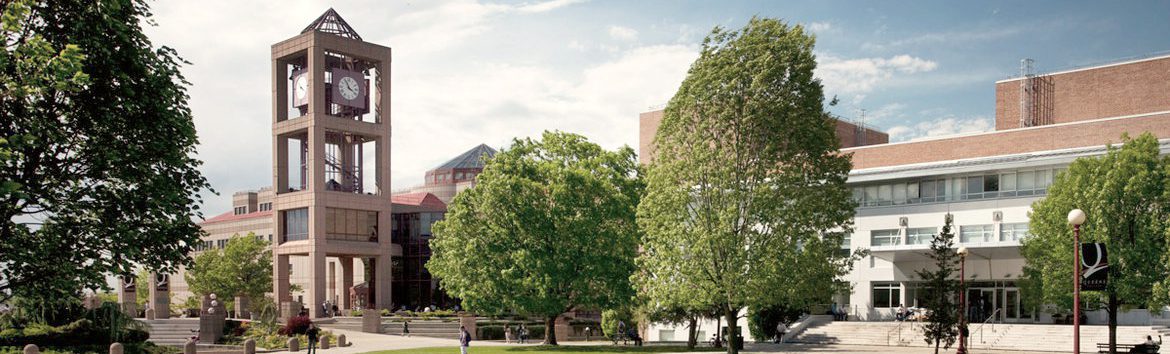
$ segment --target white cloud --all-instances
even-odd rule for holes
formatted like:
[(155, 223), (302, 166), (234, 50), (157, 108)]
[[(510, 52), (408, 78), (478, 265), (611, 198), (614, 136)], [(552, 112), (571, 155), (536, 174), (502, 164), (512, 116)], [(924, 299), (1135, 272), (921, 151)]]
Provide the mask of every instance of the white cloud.
[(816, 74), (825, 86), (827, 95), (862, 95), (871, 91), (882, 82), (893, 78), (895, 74), (913, 74), (932, 71), (938, 67), (937, 62), (907, 55), (899, 55), (887, 58), (876, 57), (868, 58), (846, 59), (824, 54), (819, 54)]
[(608, 27), (608, 33), (611, 38), (623, 41), (632, 41), (637, 39), (638, 33), (636, 30), (631, 28), (617, 25), (612, 25)]
[(574, 4), (586, 2), (583, 0), (552, 0), (542, 2), (522, 4), (514, 8), (518, 11), (524, 13), (539, 13), (546, 12), (567, 6)]
[(993, 130), (994, 126), (994, 119), (983, 116), (978, 116), (967, 118), (962, 118), (951, 116), (921, 122), (911, 125), (899, 125), (886, 130), (889, 135), (892, 142), (899, 141), (905, 141), (929, 137), (935, 137), (967, 133), (985, 132)]
[(830, 22), (813, 22), (808, 24), (808, 29), (813, 32), (820, 33), (829, 32), (834, 28)]

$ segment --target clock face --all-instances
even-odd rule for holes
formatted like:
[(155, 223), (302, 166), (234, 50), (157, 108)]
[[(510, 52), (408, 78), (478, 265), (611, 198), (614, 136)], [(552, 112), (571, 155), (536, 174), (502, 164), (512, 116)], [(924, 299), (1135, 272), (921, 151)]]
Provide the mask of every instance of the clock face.
[(342, 96), (347, 100), (352, 100), (356, 98), (360, 92), (360, 88), (355, 80), (351, 77), (342, 77), (339, 82), (339, 89)]
[(302, 100), (306, 98), (308, 91), (308, 84), (306, 75), (300, 75), (295, 80), (295, 86), (294, 90), (296, 99), (298, 100)]

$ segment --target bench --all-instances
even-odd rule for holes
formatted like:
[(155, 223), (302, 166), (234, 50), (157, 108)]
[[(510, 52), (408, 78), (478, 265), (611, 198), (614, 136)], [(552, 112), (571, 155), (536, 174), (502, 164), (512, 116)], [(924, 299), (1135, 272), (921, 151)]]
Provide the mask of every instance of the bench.
[[(1116, 344), (1117, 353), (1136, 353), (1155, 354), (1159, 353), (1159, 345), (1135, 344)], [(1097, 343), (1098, 353), (1109, 353), (1109, 343)]]

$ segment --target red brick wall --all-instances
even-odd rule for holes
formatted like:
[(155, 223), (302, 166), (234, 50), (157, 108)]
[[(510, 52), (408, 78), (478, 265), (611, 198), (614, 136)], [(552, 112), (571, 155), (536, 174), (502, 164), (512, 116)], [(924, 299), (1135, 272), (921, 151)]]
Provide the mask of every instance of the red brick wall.
[[(1155, 59), (1049, 75), (1053, 82), (1053, 110), (1054, 124), (1170, 110), (1170, 77), (1170, 57)], [(996, 130), (1019, 128), (1019, 94), (1020, 80), (1013, 80), (996, 83)]]
[(1051, 125), (968, 136), (851, 148), (842, 151), (853, 154), (854, 169), (860, 169), (983, 157), (1090, 146), (1102, 146), (1108, 143), (1118, 143), (1122, 133), (1127, 132), (1132, 136), (1148, 131), (1160, 138), (1170, 138), (1170, 114), (1160, 114), (1140, 117), (1079, 122), (1070, 124)]

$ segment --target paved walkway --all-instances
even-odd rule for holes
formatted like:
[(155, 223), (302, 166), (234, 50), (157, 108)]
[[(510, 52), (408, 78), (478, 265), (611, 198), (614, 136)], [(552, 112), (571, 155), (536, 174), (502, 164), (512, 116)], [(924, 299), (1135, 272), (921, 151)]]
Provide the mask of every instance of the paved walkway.
[[(409, 337), (404, 337), (397, 335), (377, 334), (330, 328), (328, 330), (336, 335), (345, 334), (350, 345), (343, 348), (337, 348), (335, 343), (331, 349), (321, 351), (322, 354), (353, 354), (377, 351), (429, 347), (449, 347), (458, 346), (458, 340), (415, 336)], [(489, 341), (473, 341), (472, 346), (500, 346), (505, 344), (501, 342)]]
[[(336, 335), (345, 334), (351, 345), (343, 348), (334, 347), (320, 352), (324, 354), (356, 354), (376, 351), (430, 347), (453, 347), (458, 345), (458, 340), (423, 337), (402, 337), (397, 335), (375, 334), (339, 329), (327, 329)], [(918, 347), (858, 346), (834, 344), (811, 344), (789, 343), (781, 344), (759, 343), (746, 343), (745, 353), (787, 354), (792, 353), (889, 353), (934, 354), (934, 348)], [(1055, 354), (1053, 352), (998, 351), (970, 350), (971, 354)], [(508, 344), (498, 341), (475, 341), (472, 346), (516, 346), (519, 344)], [(563, 345), (611, 345), (609, 341), (592, 341), (590, 342), (568, 342)], [(940, 350), (940, 353), (955, 353), (953, 346), (950, 350)], [(706, 352), (713, 354), (721, 352)], [(286, 351), (276, 353), (288, 353)]]

